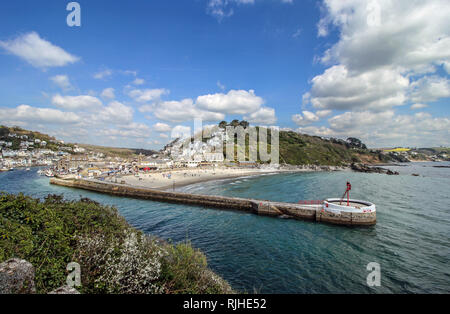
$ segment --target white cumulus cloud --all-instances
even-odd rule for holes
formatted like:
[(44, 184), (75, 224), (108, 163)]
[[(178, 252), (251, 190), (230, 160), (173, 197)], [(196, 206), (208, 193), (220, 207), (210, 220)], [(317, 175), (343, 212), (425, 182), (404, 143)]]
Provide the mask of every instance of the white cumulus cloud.
[(234, 114), (245, 114), (252, 113), (258, 110), (265, 101), (260, 97), (255, 95), (254, 90), (244, 91), (246, 90), (230, 90), (227, 94), (219, 93), (199, 96), (196, 101), (196, 105), (200, 108), (205, 110), (223, 113)]
[(369, 1), (351, 0), (323, 0), (327, 13), (325, 20), (341, 31), (340, 39), (325, 55), (324, 62), (333, 61), (342, 63), (352, 72), (368, 71), (382, 67), (397, 67), (407, 71), (422, 71), (434, 64), (441, 64), (443, 60), (448, 62), (450, 57), (450, 3), (446, 0), (429, 0), (425, 1), (417, 0), (373, 0)]
[(76, 123), (80, 121), (80, 117), (76, 113), (70, 112), (64, 112), (56, 109), (48, 108), (42, 108), (34, 107), (27, 105), (20, 105), (15, 108), (0, 108), (0, 120), (5, 122), (10, 121), (16, 121), (34, 124), (44, 123), (42, 124), (71, 124)]
[[(410, 89), (425, 82), (421, 82), (421, 76), (428, 73), (435, 73), (439, 66), (447, 67), (450, 57), (450, 2), (443, 0), (420, 1), (416, 0), (373, 0), (369, 1), (349, 0), (323, 0), (323, 6), (326, 13), (319, 23), (319, 34), (325, 36), (331, 27), (338, 28), (340, 36), (338, 41), (320, 57), (321, 62), (330, 66), (325, 72), (312, 79), (312, 89), (305, 95), (315, 108), (332, 109), (370, 110), (374, 111), (385, 110), (404, 104), (410, 100)], [(442, 97), (447, 97), (445, 80), (435, 78), (433, 77), (435, 87), (439, 84), (441, 89), (423, 86), (421, 97), (412, 93), (412, 101), (416, 102), (437, 100)]]
[(162, 95), (164, 95), (169, 94), (169, 90), (165, 89), (142, 89), (144, 90), (138, 89), (134, 89), (129, 92), (128, 95), (136, 101), (141, 103), (153, 101), (160, 99)]
[(51, 82), (52, 81), (58, 86), (65, 91), (71, 90), (73, 88), (69, 78), (67, 75), (57, 75), (50, 78)]
[(328, 119), (328, 125), (307, 126), (305, 116), (297, 115), (294, 120), (301, 126), (300, 131), (325, 136), (345, 137), (350, 136), (360, 137), (373, 146), (396, 145), (448, 145), (448, 118), (432, 117), (429, 113), (421, 112), (414, 115), (402, 115), (394, 113), (396, 107), (412, 103), (411, 110), (425, 109), (429, 103), (450, 97), (450, 83), (441, 68), (449, 73), (450, 51), (450, 2), (445, 0), (431, 0), (427, 1), (413, 0), (372, 0), (368, 1), (352, 0), (323, 0), (323, 16), (318, 25), (318, 36), (327, 36), (332, 29), (338, 34), (338, 41), (321, 55), (320, 62), (328, 67), (323, 73), (316, 76), (311, 80), (311, 89), (303, 95), (303, 107), (310, 105), (318, 110), (316, 116), (322, 118), (319, 112), (326, 110), (347, 111)]
[(114, 99), (115, 97), (115, 92), (114, 88), (107, 88), (102, 91), (101, 96), (103, 98), (110, 99)]
[(4, 49), (8, 52), (21, 58), (33, 66), (39, 68), (60, 67), (77, 62), (79, 58), (67, 52), (61, 48), (40, 37), (38, 33), (34, 32), (30, 32), (11, 40), (4, 41), (0, 41), (0, 47)]
[(417, 103), (410, 106), (412, 107), (409, 107), (413, 110), (415, 110), (422, 109), (428, 107), (428, 105), (424, 104)]
[(105, 70), (95, 73), (93, 77), (96, 79), (104, 79), (112, 75), (113, 74), (112, 70), (108, 69), (105, 69)]
[(379, 110), (397, 106), (403, 105), (407, 98), (406, 94), (409, 84), (409, 80), (397, 72), (387, 69), (380, 69), (361, 73), (357, 75), (352, 75), (344, 65), (337, 65), (328, 69), (321, 75), (316, 76), (312, 80), (312, 88), (310, 92), (310, 101), (315, 108), (324, 109), (353, 109), (362, 110), (366, 109)]
[(396, 115), (392, 110), (381, 112), (372, 112), (368, 111), (358, 112), (346, 112), (329, 119), (329, 127), (323, 126), (308, 126), (299, 128), (297, 131), (304, 133), (328, 137), (337, 137), (341, 138), (354, 137), (360, 138), (371, 147), (402, 146), (424, 146), (429, 147), (431, 146), (450, 145), (450, 119), (443, 117), (433, 117), (428, 113), (420, 112), (413, 115)]
[(73, 96), (62, 96), (58, 94), (52, 98), (52, 104), (58, 107), (71, 110), (81, 110), (86, 109), (93, 110), (97, 109), (102, 106), (102, 102), (98, 98), (91, 96), (87, 95)]
[(146, 82), (145, 81), (144, 79), (136, 78), (133, 82), (134, 85), (142, 85)]
[(209, 111), (200, 109), (195, 106), (192, 99), (184, 99), (180, 101), (166, 101), (159, 103), (156, 107), (153, 112), (155, 116), (159, 119), (166, 121), (175, 122), (180, 122), (192, 120), (196, 118), (202, 119), (204, 121), (216, 121), (223, 120), (226, 116), (222, 113)]
[(323, 118), (328, 116), (331, 115), (332, 111), (333, 110), (320, 110), (315, 113), (319, 118)]
[(265, 107), (261, 107), (258, 111), (254, 112), (249, 115), (244, 117), (244, 120), (246, 120), (250, 122), (255, 124), (266, 125), (271, 125), (276, 123), (277, 119), (275, 114), (275, 110), (273, 108)]
[(425, 76), (416, 81), (412, 83), (410, 87), (411, 93), (411, 97), (412, 101), (417, 102), (430, 102), (435, 101), (441, 98), (446, 98), (450, 97), (450, 81), (449, 79), (437, 76)]
[(124, 124), (132, 122), (133, 118), (134, 110), (130, 107), (123, 104), (117, 101), (113, 101), (105, 107), (98, 113), (97, 118), (98, 119), (105, 122), (112, 123)]
[(153, 125), (153, 129), (159, 132), (167, 132), (171, 131), (172, 128), (167, 124), (159, 122)]
[(191, 128), (187, 126), (177, 125), (172, 130), (171, 134), (171, 138), (189, 138), (191, 135)]
[(306, 110), (301, 113), (304, 115), (297, 114), (292, 116), (292, 119), (297, 125), (302, 126), (310, 124), (316, 122), (320, 120), (318, 116), (314, 113)]

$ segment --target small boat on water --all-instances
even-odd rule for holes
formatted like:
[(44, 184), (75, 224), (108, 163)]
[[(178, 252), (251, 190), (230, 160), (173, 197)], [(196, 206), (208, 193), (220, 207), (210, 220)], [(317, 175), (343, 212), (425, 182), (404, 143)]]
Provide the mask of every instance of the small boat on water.
[(26, 171), (30, 171), (31, 169), (30, 168), (26, 168)]
[(41, 175), (44, 175), (48, 177), (53, 177), (55, 176), (52, 170), (51, 169), (47, 169), (45, 170), (41, 170), (37, 172)]
[(48, 170), (45, 174), (46, 177), (54, 177), (55, 176), (53, 172), (49, 171)]

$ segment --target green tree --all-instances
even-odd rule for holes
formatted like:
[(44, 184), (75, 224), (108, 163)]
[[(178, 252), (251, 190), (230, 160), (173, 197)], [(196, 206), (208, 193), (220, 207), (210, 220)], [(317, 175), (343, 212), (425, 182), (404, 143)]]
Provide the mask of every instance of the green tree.
[(245, 129), (249, 127), (249, 122), (248, 122), (244, 120), (243, 120), (241, 121), (240, 121), (239, 125), (240, 125)]
[(367, 149), (367, 146), (359, 139), (353, 137), (349, 137), (347, 140), (348, 144), (349, 142), (350, 147), (354, 148)]
[(222, 121), (219, 123), (219, 127), (223, 129), (225, 129), (227, 125), (228, 125), (226, 121)]
[(236, 119), (234, 120), (230, 123), (231, 126), (236, 127), (240, 125), (240, 124), (239, 120)]

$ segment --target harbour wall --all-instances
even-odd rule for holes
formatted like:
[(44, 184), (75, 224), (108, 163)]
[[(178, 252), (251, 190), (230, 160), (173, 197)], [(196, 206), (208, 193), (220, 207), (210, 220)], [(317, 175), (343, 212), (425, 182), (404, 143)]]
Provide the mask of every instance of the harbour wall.
[(137, 187), (121, 184), (82, 179), (70, 179), (66, 180), (57, 178), (51, 178), (50, 183), (56, 185), (93, 191), (112, 195), (144, 199), (163, 202), (177, 203), (230, 210), (235, 210), (247, 212), (265, 216), (282, 217), (344, 225), (358, 225), (360, 226), (376, 224), (376, 212), (370, 213), (350, 213), (342, 212), (338, 214), (322, 210), (322, 205), (306, 205), (289, 203), (221, 196), (192, 194), (177, 192), (173, 192)]

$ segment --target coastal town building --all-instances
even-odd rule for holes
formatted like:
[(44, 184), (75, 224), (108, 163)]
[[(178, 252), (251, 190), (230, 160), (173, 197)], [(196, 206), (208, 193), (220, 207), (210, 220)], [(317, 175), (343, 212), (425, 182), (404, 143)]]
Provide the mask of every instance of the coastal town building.
[(224, 161), (224, 157), (223, 153), (205, 153), (204, 156), (204, 160), (208, 162), (217, 162), (222, 163)]
[(74, 169), (87, 166), (89, 163), (89, 159), (87, 155), (68, 155), (63, 158), (62, 158), (56, 163), (56, 167), (60, 170), (65, 170)]
[(76, 146), (73, 148), (73, 152), (76, 153), (85, 153), (86, 151), (86, 149), (81, 147)]

